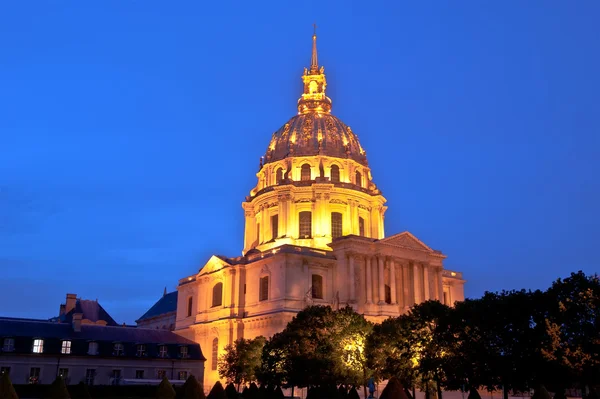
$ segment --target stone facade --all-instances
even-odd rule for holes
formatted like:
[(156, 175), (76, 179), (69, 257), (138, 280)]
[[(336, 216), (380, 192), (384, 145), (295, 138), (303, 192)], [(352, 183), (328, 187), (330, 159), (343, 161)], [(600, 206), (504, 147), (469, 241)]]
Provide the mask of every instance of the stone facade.
[(331, 101), (325, 94), (326, 81), (323, 68), (317, 65), (315, 34), (311, 67), (303, 73), (304, 92), (298, 103), (298, 114), (273, 134), (265, 155), (261, 158), (257, 184), (243, 203), (245, 223), (243, 256), (233, 258), (213, 255), (198, 273), (179, 280), (176, 325), (176, 333), (200, 344), (208, 359), (204, 382), (206, 387), (218, 380), (217, 362), (225, 347), (240, 338), (269, 337), (282, 330), (295, 315), (308, 305), (350, 306), (374, 323), (405, 313), (412, 305), (431, 299), (451, 305), (464, 299), (464, 282), (461, 273), (445, 270), (443, 263), (446, 256), (431, 248), (407, 231), (385, 238), (384, 218), (386, 200), (375, 184), (363, 149), (355, 133), (331, 113)]

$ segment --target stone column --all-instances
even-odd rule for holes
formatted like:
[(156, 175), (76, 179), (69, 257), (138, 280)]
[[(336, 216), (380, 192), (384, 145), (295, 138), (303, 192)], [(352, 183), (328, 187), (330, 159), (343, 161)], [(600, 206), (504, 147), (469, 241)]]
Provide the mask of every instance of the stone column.
[(438, 280), (437, 279), (438, 289), (438, 299), (442, 304), (443, 302), (443, 284), (442, 269), (441, 266), (438, 270), (437, 274)]
[(429, 272), (429, 266), (425, 264), (423, 266), (423, 288), (424, 290), (423, 301), (426, 301), (430, 299), (431, 295), (430, 291)]
[(367, 256), (366, 258), (365, 256), (366, 278), (366, 297), (367, 295), (366, 301), (367, 305), (372, 303), (372, 276), (371, 261), (371, 257)]
[(410, 294), (411, 292), (411, 285), (409, 265), (404, 263), (402, 264), (403, 288), (403, 306), (406, 307), (410, 306), (412, 303)]
[(348, 298), (350, 302), (355, 302), (356, 298), (355, 291), (355, 276), (354, 261), (354, 257), (353, 255), (349, 255), (348, 259), (349, 275), (350, 283), (349, 298)]
[(379, 296), (379, 302), (377, 303), (381, 304), (385, 303), (385, 294), (384, 273), (384, 258), (382, 255), (378, 255), (377, 260), (378, 258), (378, 268), (379, 272), (378, 274)]
[(421, 302), (421, 292), (420, 275), (419, 268), (418, 264), (414, 263), (413, 266), (414, 291), (414, 303), (417, 304)]
[(247, 206), (249, 207), (245, 207), (245, 221), (244, 248), (248, 250), (251, 246), (256, 240), (256, 222), (253, 207)]
[(391, 303), (393, 304), (397, 304), (397, 297), (396, 293), (397, 293), (396, 285), (397, 281), (396, 282), (395, 264), (393, 259), (390, 259), (389, 263), (390, 269), (390, 279), (391, 299)]

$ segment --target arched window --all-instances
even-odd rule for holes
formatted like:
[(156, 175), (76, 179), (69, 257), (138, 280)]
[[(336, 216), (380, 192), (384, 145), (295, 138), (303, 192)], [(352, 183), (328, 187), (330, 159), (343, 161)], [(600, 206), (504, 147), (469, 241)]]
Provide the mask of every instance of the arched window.
[(340, 171), (338, 166), (336, 165), (332, 165), (331, 168), (330, 172), (330, 176), (331, 182), (340, 182)]
[(365, 222), (364, 218), (360, 217), (359, 218), (359, 235), (364, 237), (365, 235)]
[(273, 240), (277, 238), (278, 236), (278, 215), (272, 215), (271, 218), (271, 229), (272, 235), (271, 239)]
[(312, 298), (321, 299), (323, 299), (323, 280), (322, 276), (317, 274), (313, 274), (312, 277)]
[(276, 184), (280, 184), (282, 182), (283, 178), (283, 173), (282, 168), (278, 168), (276, 171)]
[(309, 164), (303, 164), (301, 167), (301, 180), (303, 181), (307, 181), (311, 180), (311, 168)]
[(385, 303), (390, 304), (392, 303), (391, 296), (391, 289), (389, 285), (385, 285)]
[(331, 215), (331, 230), (332, 238), (334, 238), (341, 237), (343, 233), (342, 224), (342, 214), (338, 212), (332, 212)]
[(187, 308), (187, 317), (191, 317), (192, 316), (192, 312), (193, 298), (191, 295), (188, 299)]
[(362, 187), (362, 176), (360, 172), (358, 171), (356, 171), (355, 178), (356, 185)]
[(223, 288), (223, 284), (222, 283), (218, 283), (213, 287), (212, 298), (212, 307), (222, 306), (222, 296), (223, 296), (222, 292)]
[(312, 212), (308, 211), (299, 212), (299, 238), (311, 238), (312, 234)]
[(211, 369), (213, 370), (217, 370), (218, 360), (218, 338), (214, 338), (212, 344), (212, 348)]
[(259, 283), (259, 301), (263, 301), (268, 300), (269, 281), (269, 277), (265, 276), (260, 278)]

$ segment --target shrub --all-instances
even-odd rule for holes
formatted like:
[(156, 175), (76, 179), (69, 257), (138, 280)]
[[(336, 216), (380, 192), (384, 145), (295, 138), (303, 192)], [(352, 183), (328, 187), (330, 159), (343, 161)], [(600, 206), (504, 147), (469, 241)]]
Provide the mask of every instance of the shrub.
[(17, 394), (7, 373), (4, 373), (0, 378), (0, 399), (19, 399)]
[(229, 399), (238, 399), (238, 393), (233, 383), (230, 383), (226, 386), (225, 391), (226, 397)]
[(348, 395), (347, 399), (360, 399), (360, 397), (355, 387), (353, 386), (348, 393)]
[(388, 382), (386, 386), (383, 390), (380, 396), (380, 399), (408, 399), (405, 393), (404, 387), (397, 377), (392, 377)]
[(50, 398), (55, 399), (70, 399), (70, 396), (63, 378), (61, 376), (57, 376), (53, 383), (51, 384), (50, 389)]
[(207, 399), (227, 399), (227, 397), (225, 393), (225, 391), (220, 381), (217, 381), (211, 390), (208, 396), (207, 395)]
[(205, 396), (202, 385), (198, 382), (194, 375), (190, 375), (186, 381), (183, 385), (181, 389), (184, 399), (206, 399)]
[(173, 387), (169, 381), (165, 376), (162, 380), (158, 387), (156, 397), (158, 399), (175, 399), (176, 395), (175, 391)]

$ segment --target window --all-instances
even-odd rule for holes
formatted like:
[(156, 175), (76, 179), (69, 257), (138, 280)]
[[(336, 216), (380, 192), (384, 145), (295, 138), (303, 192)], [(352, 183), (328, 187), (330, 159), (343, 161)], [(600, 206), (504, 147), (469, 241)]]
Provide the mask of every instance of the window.
[(445, 305), (449, 305), (448, 297), (448, 293), (449, 292), (445, 291), (443, 293), (443, 304)]
[(213, 342), (212, 343), (212, 350), (211, 369), (213, 370), (217, 370), (218, 356), (218, 338), (214, 338)]
[(119, 369), (113, 369), (111, 374), (112, 384), (113, 385), (119, 385), (121, 377), (121, 370)]
[(158, 369), (157, 372), (157, 377), (158, 379), (162, 379), (162, 378), (166, 377), (166, 370), (162, 369)]
[(271, 217), (271, 222), (272, 238), (273, 240), (278, 237), (278, 215), (274, 215), (272, 216)]
[(355, 178), (356, 185), (363, 187), (362, 186), (362, 176), (360, 172), (358, 171), (356, 171)]
[(70, 354), (71, 352), (71, 341), (67, 340), (63, 340), (65, 341), (62, 341), (61, 352), (61, 354)]
[(40, 373), (40, 368), (38, 367), (34, 367), (30, 369), (29, 384), (35, 384), (39, 383)]
[(94, 369), (87, 369), (86, 371), (85, 380), (85, 384), (88, 385), (94, 385), (95, 376), (96, 374), (96, 370)]
[(340, 171), (338, 166), (336, 165), (332, 165), (331, 168), (330, 172), (330, 176), (331, 182), (340, 182)]
[(331, 230), (332, 238), (334, 238), (341, 237), (343, 233), (342, 224), (342, 214), (338, 212), (332, 212), (331, 215)]
[(323, 299), (323, 279), (321, 275), (313, 274), (312, 277), (312, 297), (318, 299)]
[(121, 343), (115, 343), (113, 348), (114, 350), (114, 355), (116, 356), (120, 356), (124, 355), (124, 345)]
[(222, 306), (222, 289), (223, 285), (222, 283), (218, 283), (213, 287), (212, 298), (212, 307)]
[(144, 370), (136, 370), (135, 373), (135, 378), (138, 379), (144, 379)]
[(14, 351), (14, 338), (5, 338), (3, 342), (3, 351), (6, 352), (10, 352)]
[(260, 227), (260, 223), (257, 223), (257, 240), (260, 244), (260, 231), (261, 231)]
[(259, 287), (259, 301), (263, 301), (268, 300), (269, 276), (265, 276), (260, 278)]
[(187, 380), (188, 376), (188, 372), (186, 371), (179, 371), (178, 379), (181, 380)]
[(138, 344), (137, 347), (136, 356), (141, 357), (146, 355), (146, 346), (142, 344)]
[(187, 308), (187, 317), (191, 317), (192, 315), (192, 309), (193, 301), (193, 297), (190, 296), (188, 299)]
[(309, 164), (303, 164), (301, 167), (301, 180), (303, 181), (307, 181), (311, 180), (311, 168)]
[(0, 367), (0, 376), (4, 375), (5, 374), (10, 375), (10, 367)]
[(69, 372), (69, 369), (67, 368), (59, 368), (59, 370), (58, 375), (64, 379), (65, 380), (67, 380)]
[(389, 285), (385, 285), (384, 289), (385, 293), (385, 303), (390, 304), (392, 303), (391, 294), (391, 289)]
[(168, 355), (168, 349), (166, 345), (160, 345), (159, 348), (159, 357), (164, 358), (166, 358)]
[(180, 357), (183, 358), (188, 358), (189, 356), (188, 351), (188, 347), (186, 346), (181, 346), (180, 349)]
[(97, 355), (98, 353), (98, 343), (96, 342), (90, 342), (88, 348), (88, 354), (91, 355)]
[(312, 213), (309, 211), (299, 212), (299, 238), (311, 238), (312, 234), (311, 227), (312, 229)]
[(281, 168), (278, 168), (276, 171), (276, 184), (280, 184), (282, 182), (283, 178), (283, 172)]
[(361, 236), (365, 236), (365, 220), (361, 217), (359, 217), (359, 235)]
[(42, 339), (34, 339), (33, 346), (33, 353), (43, 353), (43, 346), (44, 340)]

